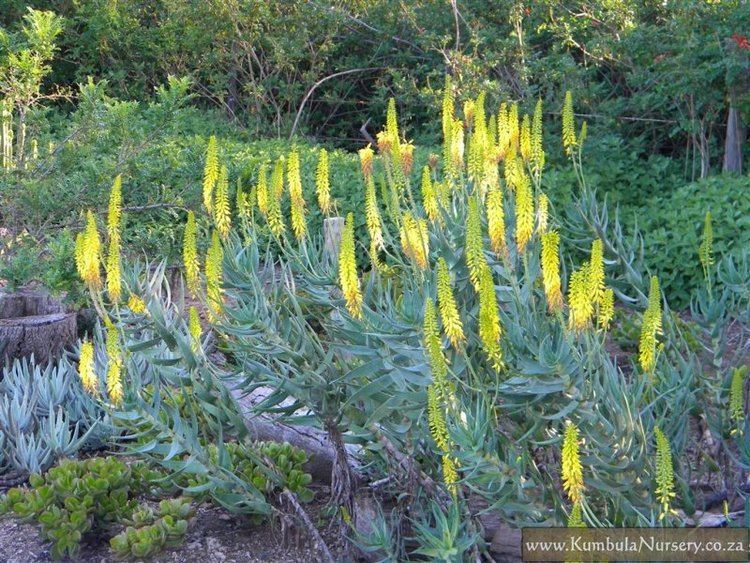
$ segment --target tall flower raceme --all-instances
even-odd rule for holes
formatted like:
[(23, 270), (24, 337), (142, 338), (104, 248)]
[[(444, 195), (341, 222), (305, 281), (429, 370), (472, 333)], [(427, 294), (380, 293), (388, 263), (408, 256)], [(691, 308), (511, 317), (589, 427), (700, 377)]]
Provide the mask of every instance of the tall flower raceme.
[(569, 320), (568, 323), (570, 329), (579, 332), (583, 330), (589, 326), (594, 312), (594, 307), (591, 299), (589, 277), (588, 272), (590, 264), (586, 263), (571, 274), (568, 291)]
[(339, 251), (339, 279), (342, 292), (346, 302), (346, 306), (350, 315), (355, 318), (362, 318), (362, 310), (363, 298), (357, 271), (354, 232), (354, 217), (352, 213), (348, 213), (346, 220)]
[(484, 164), (487, 138), (486, 125), (485, 102), (485, 93), (480, 93), (474, 103), (473, 108), (472, 131), (469, 140), (469, 151), (467, 167), (470, 179), (476, 184), (480, 181), (484, 174)]
[(656, 360), (657, 336), (662, 331), (662, 320), (661, 297), (658, 279), (655, 275), (651, 277), (649, 295), (647, 308), (643, 315), (641, 331), (639, 342), (639, 362), (641, 367), (644, 372), (649, 373), (653, 370)]
[(517, 182), (515, 191), (516, 199), (515, 203), (516, 225), (515, 237), (519, 254), (524, 254), (527, 245), (533, 236), (535, 222), (533, 197), (531, 183), (530, 179), (525, 173), (521, 173)]
[(188, 330), (191, 340), (191, 348), (195, 353), (200, 347), (202, 333), (202, 329), (199, 314), (197, 309), (195, 306), (191, 306), (189, 310), (188, 326)]
[(401, 243), (404, 254), (416, 263), (419, 268), (423, 270), (428, 267), (429, 251), (429, 234), (426, 220), (414, 217), (410, 212), (406, 211), (402, 216), (400, 236)]
[(713, 238), (712, 219), (710, 211), (707, 211), (705, 217), (701, 243), (698, 252), (700, 261), (706, 278), (709, 279), (709, 267), (714, 264), (713, 251)]
[(219, 166), (217, 142), (215, 135), (210, 135), (205, 154), (205, 160), (203, 180), (203, 198), (204, 206), (210, 215), (213, 211), (213, 194), (219, 175)]
[(502, 189), (496, 184), (489, 189), (486, 199), (486, 209), (490, 242), (493, 252), (499, 256), (507, 256), (508, 252), (506, 236), (503, 196)]
[(606, 288), (605, 283), (605, 272), (603, 250), (603, 244), (602, 240), (597, 238), (592, 242), (590, 256), (588, 275), (590, 297), (594, 305), (598, 307), (600, 303)]
[(124, 395), (122, 377), (122, 354), (120, 348), (118, 331), (116, 325), (107, 319), (106, 322), (106, 347), (108, 363), (107, 380), (107, 388), (109, 399), (113, 404), (118, 405), (121, 403)]
[(284, 164), (283, 159), (279, 159), (275, 164), (271, 178), (271, 184), (268, 191), (267, 212), (266, 216), (268, 225), (271, 232), (274, 236), (278, 237), (282, 236), (286, 229), (282, 213), (281, 204), (281, 198), (283, 194), (283, 189), (284, 181), (283, 177), (284, 171)]
[(95, 371), (94, 352), (93, 342), (85, 339), (81, 345), (78, 369), (79, 376), (83, 387), (90, 395), (99, 395), (98, 378)]
[(537, 215), (536, 227), (539, 234), (543, 234), (547, 231), (549, 219), (549, 200), (546, 194), (540, 192), (538, 196)]
[(449, 178), (452, 179), (458, 177), (463, 170), (464, 164), (465, 143), (464, 138), (464, 126), (461, 120), (455, 119), (453, 125), (453, 131), (451, 139), (451, 154), (450, 165), (447, 170)]
[(187, 217), (183, 239), (183, 262), (185, 273), (186, 284), (189, 292), (194, 296), (198, 294), (200, 286), (200, 282), (199, 278), (200, 272), (200, 265), (198, 255), (197, 240), (198, 234), (196, 221), (194, 211), (189, 211)]
[(525, 114), (522, 120), (519, 137), (519, 151), (524, 162), (530, 165), (532, 153), (531, 124), (530, 119), (528, 114)]
[(439, 221), (441, 218), (439, 206), (438, 195), (432, 181), (429, 166), (425, 165), (422, 172), (421, 185), (422, 198), (424, 210), (430, 221), (435, 222)]
[(206, 292), (208, 305), (208, 309), (211, 314), (217, 314), (221, 311), (223, 302), (222, 296), (223, 258), (223, 249), (219, 235), (216, 231), (213, 231), (210, 245), (206, 255), (205, 266)]
[(654, 430), (656, 445), (656, 460), (655, 458), (656, 472), (655, 478), (656, 484), (656, 495), (661, 507), (659, 519), (663, 519), (670, 514), (676, 513), (671, 507), (672, 500), (676, 495), (674, 488), (674, 474), (671, 449), (668, 439), (658, 426)]
[(461, 319), (453, 292), (452, 287), (449, 269), (447, 263), (443, 257), (440, 257), (437, 262), (436, 275), (436, 281), (438, 304), (444, 332), (454, 348), (458, 348), (465, 340), (465, 336)]
[(369, 144), (364, 148), (359, 150), (358, 152), (362, 174), (365, 179), (371, 178), (373, 173), (374, 153), (373, 148)]
[(544, 289), (548, 307), (551, 312), (558, 312), (562, 311), (563, 303), (563, 298), (561, 290), (559, 249), (559, 235), (557, 231), (549, 231), (541, 235), (541, 264)]
[(332, 209), (332, 203), (330, 189), (329, 166), (329, 157), (326, 149), (323, 147), (320, 151), (316, 171), (316, 193), (319, 207), (324, 216), (330, 216)]
[(581, 503), (579, 502), (574, 504), (569, 515), (567, 523), (567, 528), (585, 528), (586, 526), (585, 522), (583, 521)]
[(263, 164), (259, 169), (256, 187), (256, 198), (259, 211), (265, 216), (266, 216), (268, 212), (269, 192), (267, 170), (267, 165)]
[(480, 289), (480, 277), (483, 269), (487, 267), (486, 260), (484, 256), (482, 235), (481, 218), (479, 206), (476, 197), (470, 197), (468, 204), (467, 222), (465, 232), (465, 254), (470, 280), (478, 293)]
[(543, 146), (543, 110), (542, 101), (540, 98), (536, 104), (531, 127), (531, 155), (530, 162), (532, 170), (535, 176), (539, 178), (544, 167), (545, 163), (545, 152)]
[(496, 118), (497, 124), (497, 148), (501, 155), (505, 156), (510, 143), (510, 131), (508, 125), (508, 108), (506, 102), (501, 102)]
[(127, 306), (131, 311), (132, 313), (140, 315), (148, 315), (148, 310), (145, 301), (140, 297), (136, 295), (131, 293), (129, 297), (127, 302)]
[(249, 196), (245, 191), (242, 184), (241, 177), (238, 177), (236, 184), (235, 203), (236, 215), (241, 221), (245, 221), (250, 218), (252, 206), (252, 201)]
[(747, 373), (748, 373), (748, 366), (743, 366), (734, 369), (732, 375), (730, 386), (729, 403), (729, 417), (733, 423), (739, 426), (745, 421), (745, 402), (744, 391)]
[(580, 456), (579, 448), (580, 444), (579, 431), (575, 424), (569, 422), (565, 429), (563, 440), (561, 460), (562, 458), (561, 478), (563, 487), (568, 497), (574, 505), (579, 503), (582, 499), (584, 490), (583, 471)]
[(502, 334), (502, 330), (493, 276), (490, 268), (485, 262), (480, 274), (479, 305), (479, 334), (483, 349), (493, 369), (500, 371), (503, 357), (500, 341)]
[(577, 144), (573, 105), (572, 93), (570, 91), (566, 91), (562, 112), (562, 137), (563, 147), (568, 155), (572, 155)]
[(378, 205), (375, 184), (372, 174), (365, 177), (366, 188), (365, 189), (365, 214), (366, 224), (372, 247), (376, 253), (385, 248), (382, 221)]
[(455, 113), (453, 91), (452, 77), (446, 73), (442, 102), (442, 129), (444, 142), (447, 142), (450, 138), (452, 134), (453, 121), (455, 117)]
[(598, 326), (603, 330), (608, 330), (613, 319), (615, 310), (614, 303), (614, 291), (610, 288), (606, 288), (600, 298), (597, 320)]
[(518, 104), (514, 103), (509, 106), (507, 117), (508, 139), (509, 151), (515, 154), (519, 152), (520, 131), (519, 126), (519, 121)]
[(410, 174), (413, 166), (414, 158), (414, 145), (412, 141), (408, 141), (400, 144), (399, 155), (399, 164), (403, 177), (408, 177)]
[(307, 227), (305, 218), (306, 210), (306, 203), (304, 199), (300, 171), (299, 155), (297, 150), (293, 150), (289, 156), (287, 162), (287, 179), (291, 204), (291, 222), (292, 230), (298, 241), (305, 237), (307, 231)]
[(221, 166), (215, 185), (215, 196), (213, 204), (213, 216), (216, 229), (224, 241), (228, 238), (231, 228), (231, 213), (229, 199), (229, 185), (228, 170), (226, 166)]
[(79, 275), (89, 288), (93, 290), (97, 290), (101, 288), (101, 275), (100, 271), (101, 249), (101, 244), (95, 218), (93, 213), (90, 209), (87, 213), (87, 218), (85, 230), (77, 236), (75, 255)]
[(112, 303), (118, 302), (121, 296), (122, 289), (121, 272), (121, 251), (120, 247), (121, 237), (122, 203), (122, 179), (120, 174), (115, 179), (111, 189), (109, 202), (107, 230), (109, 239), (109, 244), (106, 265), (106, 274), (107, 292)]
[(455, 462), (451, 456), (452, 446), (450, 436), (447, 428), (446, 417), (447, 406), (452, 402), (453, 388), (447, 377), (448, 373), (448, 366), (442, 348), (435, 304), (432, 299), (428, 299), (425, 306), (423, 329), (425, 351), (431, 369), (433, 380), (428, 389), (428, 420), (432, 436), (442, 453), (443, 476), (446, 486), (454, 495), (457, 490), (458, 475)]

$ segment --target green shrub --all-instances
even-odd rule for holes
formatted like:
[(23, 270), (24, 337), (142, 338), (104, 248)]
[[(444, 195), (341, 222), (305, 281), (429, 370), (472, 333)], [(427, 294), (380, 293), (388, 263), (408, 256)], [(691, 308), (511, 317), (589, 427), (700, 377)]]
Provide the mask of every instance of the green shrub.
[(636, 219), (645, 237), (645, 254), (649, 267), (658, 275), (668, 297), (676, 308), (686, 306), (695, 289), (704, 284), (704, 277), (698, 255), (706, 212), (710, 211), (713, 218), (714, 250), (717, 257), (727, 254), (739, 256), (740, 251), (750, 248), (750, 201), (747, 177), (719, 176), (686, 185), (676, 189), (673, 193), (662, 196), (657, 194), (638, 210)]

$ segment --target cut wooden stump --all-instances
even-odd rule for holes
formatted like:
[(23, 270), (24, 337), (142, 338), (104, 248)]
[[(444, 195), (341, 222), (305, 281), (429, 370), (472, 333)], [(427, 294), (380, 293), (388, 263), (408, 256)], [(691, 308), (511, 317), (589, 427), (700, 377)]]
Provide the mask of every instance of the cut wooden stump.
[(0, 293), (0, 359), (15, 359), (32, 355), (38, 360), (42, 362), (59, 356), (64, 349), (76, 341), (76, 313), (66, 313), (62, 304), (45, 292), (34, 290), (24, 289), (11, 293)]

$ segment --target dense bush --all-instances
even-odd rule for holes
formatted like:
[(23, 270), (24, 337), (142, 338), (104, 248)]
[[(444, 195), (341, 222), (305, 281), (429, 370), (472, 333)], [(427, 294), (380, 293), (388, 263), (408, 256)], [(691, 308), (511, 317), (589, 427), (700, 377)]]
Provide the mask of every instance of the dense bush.
[(706, 212), (711, 212), (715, 250), (718, 254), (739, 257), (750, 248), (750, 199), (748, 195), (748, 177), (720, 176), (682, 186), (669, 193), (650, 197), (645, 205), (633, 210), (634, 217), (643, 232), (648, 234), (645, 238), (645, 254), (650, 268), (660, 276), (666, 293), (675, 306), (684, 307), (698, 288), (706, 284), (698, 253), (701, 242)]

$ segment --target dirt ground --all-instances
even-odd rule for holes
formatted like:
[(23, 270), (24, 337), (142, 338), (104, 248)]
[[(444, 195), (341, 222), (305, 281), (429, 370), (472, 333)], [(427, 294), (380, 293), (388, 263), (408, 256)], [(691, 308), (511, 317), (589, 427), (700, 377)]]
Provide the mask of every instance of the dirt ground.
[[(245, 518), (233, 515), (222, 509), (205, 504), (199, 507), (191, 523), (183, 545), (163, 552), (148, 560), (156, 562), (179, 562), (230, 563), (234, 562), (251, 563), (261, 562), (284, 563), (302, 562), (311, 563), (321, 559), (312, 542), (302, 532), (297, 545), (288, 541), (285, 546), (279, 524), (269, 523), (254, 526)], [(0, 519), (0, 563), (24, 563), (52, 561), (49, 549), (50, 544), (41, 539), (37, 527), (6, 516)], [(74, 559), (66, 560), (84, 563), (107, 563), (114, 560), (109, 548), (108, 537), (90, 537), (83, 543), (80, 555)], [(322, 534), (326, 536), (325, 523), (320, 517), (321, 503), (304, 506), (311, 518), (318, 525)]]

